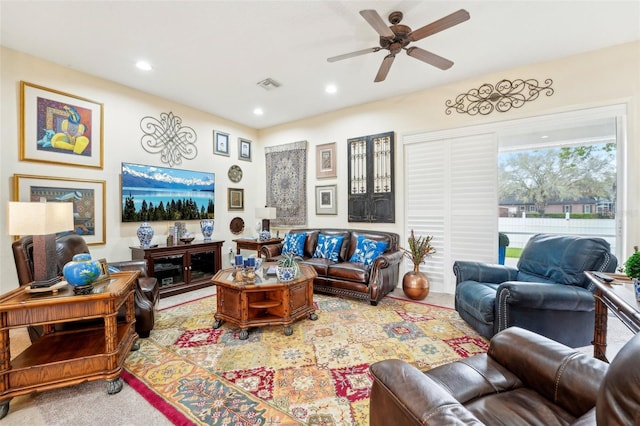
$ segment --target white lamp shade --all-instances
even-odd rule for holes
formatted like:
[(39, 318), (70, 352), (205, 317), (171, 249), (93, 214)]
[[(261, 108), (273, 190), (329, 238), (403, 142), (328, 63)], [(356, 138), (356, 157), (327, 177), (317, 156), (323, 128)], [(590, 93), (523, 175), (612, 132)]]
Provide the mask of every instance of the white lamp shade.
[(266, 207), (262, 208), (256, 208), (256, 212), (255, 213), (257, 218), (268, 219), (276, 219), (277, 217), (277, 209), (272, 207)]
[(7, 230), (9, 235), (19, 236), (30, 235), (46, 235), (74, 229), (73, 212), (73, 203), (69, 202), (9, 202), (7, 214)]

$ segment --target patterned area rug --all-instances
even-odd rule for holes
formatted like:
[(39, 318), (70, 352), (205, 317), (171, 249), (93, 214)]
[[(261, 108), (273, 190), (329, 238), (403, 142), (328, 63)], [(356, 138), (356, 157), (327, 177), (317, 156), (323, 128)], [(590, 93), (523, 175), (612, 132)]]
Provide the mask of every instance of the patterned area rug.
[(453, 310), (386, 296), (375, 308), (366, 302), (321, 295), (313, 295), (319, 320), (302, 319), (293, 324), (293, 335), (285, 337), (282, 326), (251, 328), (248, 340), (238, 340), (239, 329), (228, 323), (216, 330), (211, 327), (216, 306), (215, 295), (160, 311), (150, 338), (141, 340), (141, 349), (130, 354), (125, 364), (127, 371), (122, 377), (176, 424), (241, 425), (329, 425), (341, 426), (369, 424), (369, 400), (372, 378), (368, 370), (369, 365), (377, 361), (390, 358), (402, 359), (423, 370), (488, 350), (487, 341), (474, 332)]

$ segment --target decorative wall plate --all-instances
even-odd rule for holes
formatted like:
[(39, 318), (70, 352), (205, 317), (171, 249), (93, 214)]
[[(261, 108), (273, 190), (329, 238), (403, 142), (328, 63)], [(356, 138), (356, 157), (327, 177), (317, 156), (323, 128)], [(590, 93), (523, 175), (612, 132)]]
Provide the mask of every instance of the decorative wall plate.
[(236, 235), (241, 233), (244, 229), (245, 224), (244, 223), (243, 219), (239, 217), (236, 217), (231, 220), (230, 225), (230, 229), (232, 233)]
[(237, 183), (242, 179), (243, 174), (242, 169), (237, 165), (233, 165), (229, 168), (228, 175), (229, 178), (232, 182)]

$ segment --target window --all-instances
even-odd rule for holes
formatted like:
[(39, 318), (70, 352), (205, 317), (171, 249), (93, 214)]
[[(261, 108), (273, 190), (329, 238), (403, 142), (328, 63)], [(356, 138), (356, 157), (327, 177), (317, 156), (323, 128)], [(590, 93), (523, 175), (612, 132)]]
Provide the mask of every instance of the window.
[(592, 212), (591, 205), (587, 204), (583, 206), (583, 213), (588, 214), (590, 214)]
[(570, 205), (563, 205), (563, 213), (571, 213), (571, 210), (572, 206)]
[[(588, 148), (570, 151), (574, 154), (589, 151), (588, 146), (612, 143), (618, 153), (623, 153), (626, 140), (626, 106), (621, 104), (597, 108), (522, 119), (406, 135), (402, 137), (403, 154), (405, 233), (401, 240), (406, 240), (412, 228), (419, 235), (434, 235), (433, 245), (439, 250), (423, 264), (428, 272), (432, 290), (450, 293), (455, 292), (455, 278), (450, 271), (455, 260), (467, 260), (496, 263), (498, 259), (498, 230), (508, 233), (511, 248), (522, 248), (534, 232), (563, 233), (565, 228), (522, 229), (521, 224), (536, 225), (547, 220), (538, 217), (543, 213), (536, 209), (524, 222), (520, 213), (528, 211), (532, 203), (520, 203), (515, 200), (503, 200), (499, 196), (501, 189), (498, 182), (499, 168), (498, 160), (504, 153), (531, 152), (561, 147)], [(595, 170), (599, 181), (603, 181), (601, 172), (614, 172), (609, 178), (606, 194), (591, 202), (586, 203), (575, 197), (578, 212), (584, 203), (592, 205), (607, 230), (579, 230), (580, 235), (598, 235), (609, 241), (613, 253), (619, 258), (625, 258), (621, 250), (627, 243), (624, 222), (617, 223), (616, 210), (625, 209), (625, 201), (617, 195), (625, 193), (625, 180), (616, 172), (624, 159), (612, 152), (614, 156), (607, 167)], [(563, 204), (572, 204), (569, 198), (559, 196), (557, 200), (567, 200), (556, 205), (554, 225), (575, 227), (580, 219), (565, 220), (562, 210)], [(508, 258), (506, 264), (513, 264), (518, 259)], [(581, 136), (575, 137), (580, 129), (584, 130)], [(404, 271), (409, 270), (411, 265), (405, 264)]]

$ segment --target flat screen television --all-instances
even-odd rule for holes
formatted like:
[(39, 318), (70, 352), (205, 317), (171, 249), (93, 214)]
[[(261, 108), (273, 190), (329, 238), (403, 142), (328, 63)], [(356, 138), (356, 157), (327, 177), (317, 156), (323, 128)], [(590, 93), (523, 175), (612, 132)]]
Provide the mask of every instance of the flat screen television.
[(126, 163), (122, 162), (121, 188), (122, 202), (122, 221), (127, 222), (195, 220), (206, 218), (214, 218), (215, 192), (215, 174), (211, 173)]

